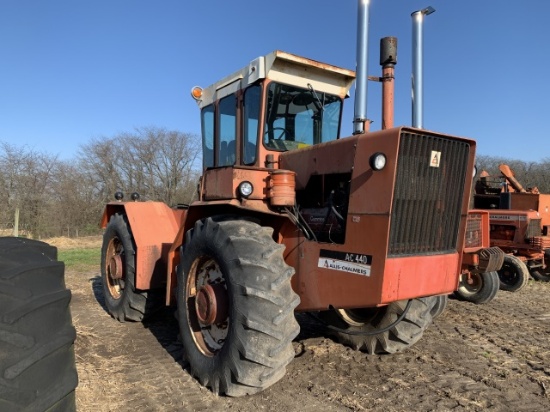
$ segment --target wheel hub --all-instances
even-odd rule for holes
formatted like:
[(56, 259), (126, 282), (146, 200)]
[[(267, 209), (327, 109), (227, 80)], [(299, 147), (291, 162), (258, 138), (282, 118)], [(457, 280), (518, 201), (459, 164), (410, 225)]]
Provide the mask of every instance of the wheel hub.
[(121, 256), (119, 254), (115, 254), (110, 258), (108, 268), (108, 273), (110, 278), (114, 280), (121, 279), (123, 278), (123, 268)]
[(220, 323), (226, 319), (228, 315), (227, 291), (223, 285), (219, 284), (212, 285), (210, 284), (201, 286), (197, 292), (195, 302), (195, 306), (197, 317), (200, 323), (207, 326)]

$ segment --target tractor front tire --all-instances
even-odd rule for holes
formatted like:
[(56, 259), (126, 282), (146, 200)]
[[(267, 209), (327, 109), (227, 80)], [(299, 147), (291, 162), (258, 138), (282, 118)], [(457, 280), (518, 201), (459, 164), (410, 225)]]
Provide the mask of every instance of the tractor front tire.
[(537, 268), (535, 269), (530, 270), (530, 273), (533, 278), (538, 281), (545, 282), (549, 282), (550, 280), (550, 250), (545, 250), (544, 263), (545, 261), (546, 268), (542, 269)]
[(261, 226), (250, 221), (216, 217), (197, 221), (193, 229), (188, 231), (181, 251), (177, 288), (178, 316), (185, 360), (189, 362), (190, 372), (203, 386), (210, 387), (214, 393), (232, 396), (240, 396), (257, 393), (272, 385), (283, 377), (286, 371), (286, 365), (295, 357), (292, 341), (299, 333), (299, 326), (294, 316), (294, 309), (299, 303), (299, 296), (292, 290), (290, 280), (295, 271), (283, 259), (284, 246), (276, 243), (272, 237), (273, 229)]
[(101, 271), (105, 304), (110, 315), (121, 322), (128, 321), (141, 321), (154, 309), (152, 301), (148, 296), (148, 292), (135, 290), (135, 276), (136, 272), (135, 257), (136, 250), (132, 234), (126, 216), (120, 213), (112, 214), (104, 233), (101, 255)]
[(528, 269), (524, 262), (517, 257), (512, 255), (505, 255), (503, 264), (500, 270), (498, 270), (498, 274), (500, 281), (500, 289), (506, 291), (513, 292), (517, 292), (524, 288), (527, 284), (530, 276)]
[(471, 302), (477, 304), (484, 304), (493, 300), (496, 296), (501, 285), (498, 273), (494, 271), (490, 272), (480, 273), (470, 273), (469, 278), (467, 274), (460, 277), (460, 281), (458, 289), (455, 293), (458, 299)]
[(27, 411), (43, 411), (56, 412), (75, 411), (75, 389), (78, 383), (74, 352), (75, 330), (73, 326), (69, 307), (71, 293), (65, 286), (63, 262), (57, 262), (57, 249), (45, 243), (26, 239), (6, 237), (0, 239), (0, 410), (4, 412)]
[[(438, 310), (436, 307), (440, 302), (439, 296), (413, 299), (409, 309), (401, 321), (391, 326), (406, 309), (407, 300), (393, 302), (386, 306), (377, 308), (355, 309), (335, 309), (319, 313), (319, 318), (329, 326), (328, 333), (334, 336), (337, 341), (356, 350), (360, 350), (369, 354), (380, 354), (401, 352), (416, 343), (421, 337), (424, 331), (432, 322), (432, 313), (437, 314)], [(390, 326), (388, 330), (376, 333), (377, 330), (385, 329)]]

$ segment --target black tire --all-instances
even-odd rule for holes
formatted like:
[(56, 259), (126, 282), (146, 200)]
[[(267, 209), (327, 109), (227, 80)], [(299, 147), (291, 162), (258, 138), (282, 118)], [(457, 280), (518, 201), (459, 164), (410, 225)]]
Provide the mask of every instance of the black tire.
[(505, 255), (503, 264), (500, 270), (498, 270), (498, 274), (500, 281), (500, 289), (506, 291), (513, 292), (517, 292), (524, 288), (527, 284), (530, 276), (528, 269), (525, 263), (515, 256), (511, 255)]
[(132, 234), (126, 216), (120, 213), (112, 214), (104, 233), (101, 255), (101, 270), (105, 305), (110, 315), (121, 322), (127, 321), (141, 321), (147, 316), (154, 312), (158, 305), (155, 299), (149, 297), (149, 291), (135, 290), (135, 246)]
[(550, 280), (550, 250), (545, 250), (544, 263), (545, 261), (546, 268), (544, 269), (539, 268), (531, 269), (530, 268), (530, 273), (533, 278), (538, 281), (545, 282), (549, 282)]
[[(193, 229), (186, 232), (186, 239), (181, 251), (177, 289), (178, 317), (183, 345), (184, 358), (188, 361), (191, 373), (204, 386), (210, 387), (214, 393), (232, 396), (240, 396), (256, 393), (270, 386), (282, 378), (286, 371), (286, 366), (293, 358), (295, 354), (291, 341), (299, 334), (299, 326), (294, 316), (294, 309), (299, 303), (299, 296), (292, 290), (290, 280), (295, 271), (283, 259), (284, 246), (276, 243), (272, 237), (273, 230), (245, 220), (225, 220), (221, 218), (207, 218), (196, 223)], [(201, 306), (207, 293), (215, 290), (212, 304)], [(196, 300), (201, 309), (197, 311)]]
[(392, 326), (389, 330), (372, 335), (350, 334), (344, 332), (359, 333), (372, 333), (387, 327), (394, 323), (403, 312), (408, 301), (397, 301), (383, 307), (375, 308), (345, 310), (341, 309), (320, 312), (319, 316), (327, 325), (343, 330), (339, 331), (329, 328), (327, 332), (339, 342), (356, 350), (360, 350), (369, 354), (395, 353), (405, 350), (417, 342), (422, 336), (424, 331), (432, 321), (432, 312), (434, 308), (440, 301), (439, 297), (427, 297), (423, 298), (413, 299), (410, 307), (402, 321)]
[(434, 320), (442, 314), (446, 308), (448, 304), (448, 295), (439, 295), (434, 297), (437, 299), (436, 303), (432, 309), (431, 312), (432, 319)]
[(495, 298), (501, 285), (498, 273), (494, 271), (490, 272), (480, 273), (472, 273), (469, 275), (463, 275), (460, 277), (460, 281), (458, 289), (455, 293), (458, 299), (471, 302), (477, 304), (484, 304), (489, 302)]
[(76, 333), (72, 323), (69, 305), (72, 293), (65, 287), (64, 272), (64, 264), (57, 261), (57, 249), (42, 242), (17, 238), (0, 238), (0, 408), (1, 412), (24, 411), (76, 411), (75, 392), (78, 380), (74, 354), (74, 344)]

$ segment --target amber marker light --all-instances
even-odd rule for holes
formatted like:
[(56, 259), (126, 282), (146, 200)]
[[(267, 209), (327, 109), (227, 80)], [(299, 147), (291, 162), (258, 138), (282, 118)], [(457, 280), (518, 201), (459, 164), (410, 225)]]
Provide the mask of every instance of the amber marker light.
[(192, 88), (191, 93), (192, 97), (196, 100), (198, 101), (201, 100), (202, 96), (203, 89), (201, 87), (197, 86), (196, 86)]

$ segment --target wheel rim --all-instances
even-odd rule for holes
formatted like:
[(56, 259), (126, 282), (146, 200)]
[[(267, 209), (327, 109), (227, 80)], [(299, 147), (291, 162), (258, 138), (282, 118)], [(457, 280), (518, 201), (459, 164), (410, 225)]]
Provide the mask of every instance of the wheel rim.
[(107, 287), (110, 294), (113, 299), (120, 299), (123, 293), (125, 285), (124, 260), (124, 248), (121, 241), (117, 237), (113, 237), (109, 242), (106, 251), (105, 268)]
[(202, 257), (195, 260), (192, 265), (187, 279), (186, 296), (188, 319), (193, 338), (200, 351), (207, 356), (213, 356), (221, 350), (227, 337), (229, 328), (229, 303), (227, 287), (222, 271), (216, 261), (209, 257)]
[(480, 274), (474, 273), (470, 273), (470, 275), (465, 275), (462, 277), (459, 289), (462, 294), (468, 295), (472, 295), (477, 293), (483, 288), (483, 283)]
[(378, 309), (369, 308), (367, 309), (334, 309), (339, 317), (350, 326), (355, 326), (360, 327), (366, 324), (370, 324), (371, 322), (378, 312)]
[(503, 265), (501, 270), (498, 272), (501, 283), (502, 282), (508, 285), (514, 285), (518, 280), (518, 274), (516, 270), (512, 267), (508, 265)]

